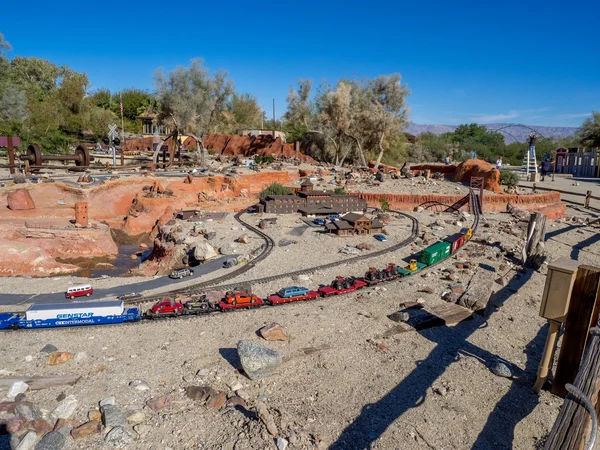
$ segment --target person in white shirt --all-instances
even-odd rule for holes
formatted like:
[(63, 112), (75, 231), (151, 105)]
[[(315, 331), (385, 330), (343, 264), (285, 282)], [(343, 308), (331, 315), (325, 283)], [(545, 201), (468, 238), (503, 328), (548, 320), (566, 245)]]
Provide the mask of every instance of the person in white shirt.
[(502, 168), (502, 157), (499, 157), (496, 162), (496, 168), (499, 170), (503, 169)]

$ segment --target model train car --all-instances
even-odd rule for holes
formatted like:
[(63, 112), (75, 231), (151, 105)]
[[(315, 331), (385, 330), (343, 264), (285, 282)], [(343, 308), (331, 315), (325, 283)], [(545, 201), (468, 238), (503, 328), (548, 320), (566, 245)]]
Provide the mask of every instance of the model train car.
[(125, 309), (123, 301), (113, 300), (111, 301), (77, 302), (48, 304), (36, 304), (29, 307), (23, 316), (19, 314), (5, 313), (0, 315), (0, 329), (29, 328), (27, 329), (41, 328), (75, 326), (112, 324), (139, 321), (141, 317), (140, 309), (136, 308)]
[(369, 268), (363, 278), (337, 276), (329, 286), (320, 286), (317, 291), (302, 287), (293, 286), (281, 289), (277, 293), (262, 299), (255, 295), (236, 291), (227, 292), (220, 302), (210, 302), (205, 295), (195, 296), (188, 302), (184, 304), (172, 301), (159, 301), (142, 317), (141, 308), (125, 309), (123, 300), (110, 301), (78, 302), (31, 306), (24, 315), (9, 313), (0, 313), (0, 329), (39, 328), (106, 324), (138, 321), (142, 318), (150, 318), (192, 315), (246, 308), (252, 308), (308, 300), (349, 293), (374, 284), (412, 275), (443, 261), (456, 252), (472, 238), (473, 228), (464, 228), (459, 232), (422, 250), (417, 259), (411, 259), (408, 264), (401, 266), (392, 263), (380, 270), (374, 267)]

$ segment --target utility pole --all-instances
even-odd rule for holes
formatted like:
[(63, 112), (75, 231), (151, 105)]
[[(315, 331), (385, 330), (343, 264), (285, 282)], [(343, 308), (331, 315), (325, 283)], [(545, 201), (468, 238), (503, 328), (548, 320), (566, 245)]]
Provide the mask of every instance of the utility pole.
[(275, 137), (275, 100), (273, 97), (273, 137)]

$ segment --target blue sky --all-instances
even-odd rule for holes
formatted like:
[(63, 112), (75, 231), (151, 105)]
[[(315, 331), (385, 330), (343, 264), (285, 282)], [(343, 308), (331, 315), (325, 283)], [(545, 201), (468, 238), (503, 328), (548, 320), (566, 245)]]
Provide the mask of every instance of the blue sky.
[(600, 17), (600, 2), (575, 0), (570, 2), (507, 0), (503, 2), (469, 1), (282, 1), (270, 3), (261, 1), (193, 2), (185, 0), (175, 3), (153, 1), (53, 2), (34, 0), (26, 3), (11, 1), (2, 6), (0, 30), (14, 47), (9, 56), (36, 56), (86, 72), (94, 88), (106, 87), (115, 90), (132, 86), (152, 90), (152, 75), (157, 66), (168, 70), (195, 57), (203, 58), (208, 69), (227, 69), (238, 90), (255, 94), (270, 116), (274, 97), (277, 117), (284, 112), (288, 90), (298, 77), (334, 82), (343, 77), (368, 77), (399, 72), (410, 89), (410, 118), (416, 123), (444, 124), (510, 122), (537, 125), (578, 126), (593, 109), (600, 110), (600, 51), (596, 20)]

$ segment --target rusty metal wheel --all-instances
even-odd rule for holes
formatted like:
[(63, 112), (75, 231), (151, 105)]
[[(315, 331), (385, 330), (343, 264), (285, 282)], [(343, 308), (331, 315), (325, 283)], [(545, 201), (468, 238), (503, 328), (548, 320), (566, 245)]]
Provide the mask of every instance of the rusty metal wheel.
[(75, 151), (75, 154), (78, 158), (75, 163), (76, 163), (76, 166), (89, 166), (91, 161), (90, 155), (88, 149), (82, 145), (78, 145)]
[(35, 144), (30, 144), (27, 149), (27, 155), (31, 157), (30, 161), (32, 165), (37, 166), (41, 166), (42, 164), (42, 153), (40, 148), (39, 145)]

